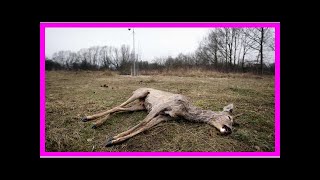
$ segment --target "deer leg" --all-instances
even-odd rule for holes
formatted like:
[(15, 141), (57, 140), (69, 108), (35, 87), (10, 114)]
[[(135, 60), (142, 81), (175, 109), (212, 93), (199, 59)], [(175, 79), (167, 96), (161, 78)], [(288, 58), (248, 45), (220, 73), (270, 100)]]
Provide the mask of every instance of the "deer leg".
[(147, 124), (148, 122), (149, 121), (145, 121), (145, 120), (141, 122), (128, 130), (121, 133), (113, 137), (112, 139), (117, 139), (123, 136), (125, 136), (131, 133), (140, 127)]
[(119, 138), (123, 136), (127, 135), (131, 133), (137, 129), (143, 126), (144, 126), (155, 117), (160, 113), (157, 111), (152, 111), (152, 109), (145, 119), (133, 127), (128, 130), (117, 135), (113, 137), (114, 139)]
[(161, 122), (165, 121), (170, 119), (170, 117), (161, 115), (158, 115), (152, 119), (147, 123), (143, 126), (137, 130), (134, 131), (124, 136), (119, 136), (120, 134), (106, 141), (106, 147), (116, 144), (120, 143), (138, 134), (149, 129), (154, 126), (160, 123)]
[(115, 112), (120, 111), (121, 107), (115, 107), (110, 110), (96, 114), (90, 116), (86, 116), (81, 119), (81, 121), (85, 122), (96, 119), (105, 115), (110, 114)]
[[(118, 110), (112, 113), (123, 112), (134, 111), (145, 110), (145, 108), (143, 104), (144, 103), (138, 103), (140, 104), (136, 104), (130, 107), (123, 108), (121, 107), (117, 109)], [(95, 129), (100, 126), (108, 119), (109, 119), (109, 118), (111, 114), (107, 114), (107, 116), (95, 122), (93, 126), (91, 127), (94, 129)]]
[(122, 107), (136, 100), (137, 99), (141, 99), (146, 97), (149, 93), (149, 91), (145, 90), (141, 91), (135, 91), (131, 97), (126, 101), (119, 106)]
[(101, 119), (97, 121), (93, 124), (92, 128), (95, 129), (100, 126), (108, 119), (109, 119), (110, 115), (109, 113), (108, 115)]
[[(120, 105), (110, 110), (96, 114), (89, 116), (87, 116), (81, 119), (81, 121), (86, 122), (103, 116), (107, 114), (110, 114), (119, 111), (121, 111), (121, 107), (122, 108), (126, 105), (138, 99), (142, 99), (146, 97), (147, 96), (149, 92), (146, 90), (142, 91), (135, 91), (131, 97), (126, 101)], [(143, 104), (143, 100), (140, 100), (139, 104)]]

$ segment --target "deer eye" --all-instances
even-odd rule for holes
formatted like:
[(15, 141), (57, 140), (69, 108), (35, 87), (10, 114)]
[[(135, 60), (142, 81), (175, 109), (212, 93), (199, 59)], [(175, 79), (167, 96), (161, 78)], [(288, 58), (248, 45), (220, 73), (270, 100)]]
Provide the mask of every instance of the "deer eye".
[(231, 118), (232, 117), (228, 116), (229, 120), (231, 120)]

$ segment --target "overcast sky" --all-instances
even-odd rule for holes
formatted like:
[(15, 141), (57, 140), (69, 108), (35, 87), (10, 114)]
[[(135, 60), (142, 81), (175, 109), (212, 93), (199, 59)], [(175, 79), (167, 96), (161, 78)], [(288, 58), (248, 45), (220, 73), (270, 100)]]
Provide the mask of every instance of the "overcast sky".
[[(146, 60), (150, 61), (156, 57), (165, 57), (170, 56), (174, 57), (181, 53), (191, 53), (195, 51), (198, 46), (200, 41), (205, 37), (209, 30), (208, 28), (135, 28), (135, 46), (136, 52), (140, 55), (142, 60)], [(103, 45), (118, 47), (124, 44), (129, 45), (132, 49), (133, 43), (132, 29), (130, 32), (127, 28), (46, 28), (45, 41), (45, 46), (46, 56), (50, 58), (52, 57), (53, 53), (62, 50), (70, 50), (76, 52), (82, 48), (88, 48), (92, 46), (105, 46)]]

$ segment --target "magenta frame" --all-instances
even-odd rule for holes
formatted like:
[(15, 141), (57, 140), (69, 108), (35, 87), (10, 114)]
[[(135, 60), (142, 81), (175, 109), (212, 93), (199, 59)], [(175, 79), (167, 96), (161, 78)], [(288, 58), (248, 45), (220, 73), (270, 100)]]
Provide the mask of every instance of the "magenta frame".
[[(237, 22), (233, 23), (228, 22), (226, 23), (218, 22), (220, 23), (209, 22), (202, 23), (192, 22), (184, 23), (175, 22), (165, 23), (158, 22), (130, 23), (132, 22), (110, 23), (105, 22), (97, 23), (74, 23), (70, 22), (66, 23), (62, 23), (40, 22), (40, 157), (280, 157), (280, 22), (268, 22), (260, 23), (258, 22), (242, 23)], [(275, 151), (273, 152), (46, 152), (45, 149), (45, 29), (48, 28), (212, 28), (220, 27), (241, 28), (249, 28), (264, 27), (275, 28)]]

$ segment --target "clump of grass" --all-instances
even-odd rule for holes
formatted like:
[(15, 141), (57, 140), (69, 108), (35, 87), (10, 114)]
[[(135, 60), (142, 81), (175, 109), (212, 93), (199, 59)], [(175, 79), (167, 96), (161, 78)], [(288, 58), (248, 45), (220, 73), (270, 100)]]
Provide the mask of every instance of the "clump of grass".
[(243, 88), (235, 87), (230, 87), (229, 89), (232, 91), (241, 95), (249, 96), (253, 94), (257, 94), (257, 91), (256, 91), (252, 89)]
[(102, 72), (101, 75), (102, 76), (114, 76), (118, 74), (116, 71), (115, 71), (106, 70)]
[(156, 83), (157, 81), (153, 78), (143, 81), (145, 83)]

